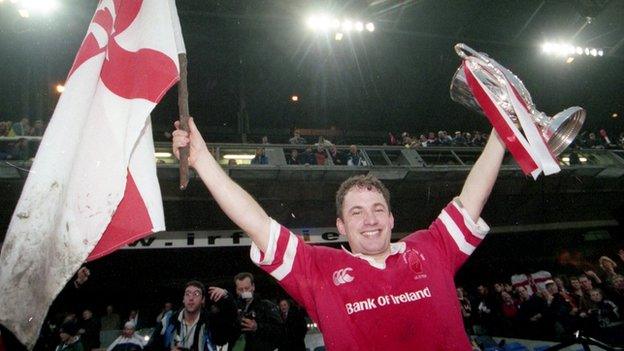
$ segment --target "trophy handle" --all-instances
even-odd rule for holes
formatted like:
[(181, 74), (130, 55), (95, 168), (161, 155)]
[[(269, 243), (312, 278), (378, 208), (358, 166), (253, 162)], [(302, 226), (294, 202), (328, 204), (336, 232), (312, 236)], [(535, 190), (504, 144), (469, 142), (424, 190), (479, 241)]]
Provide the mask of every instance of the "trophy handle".
[[(462, 59), (466, 59), (471, 55), (479, 59), (484, 61), (486, 63), (490, 63), (490, 58), (485, 55), (476, 51), (465, 44), (463, 43), (459, 43), (454, 46), (455, 51)], [(469, 53), (470, 55), (466, 54)]]

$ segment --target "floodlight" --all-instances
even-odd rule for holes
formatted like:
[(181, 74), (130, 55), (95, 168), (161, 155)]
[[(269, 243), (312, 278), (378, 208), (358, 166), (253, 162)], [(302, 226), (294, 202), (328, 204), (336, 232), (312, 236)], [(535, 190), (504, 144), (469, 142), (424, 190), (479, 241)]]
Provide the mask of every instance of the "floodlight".
[(335, 35), (335, 40), (337, 41), (341, 41), (343, 38), (343, 33), (339, 32), (338, 31)]
[(317, 29), (319, 25), (319, 21), (317, 17), (315, 16), (310, 16), (306, 21), (306, 25), (311, 29), (315, 30)]
[(57, 84), (55, 88), (58, 93), (61, 93), (65, 91), (65, 87), (61, 84)]
[(299, 97), (297, 95), (293, 95), (292, 97), (291, 95), (291, 99), (293, 102), (297, 102), (299, 99)]
[(597, 50), (594, 48), (590, 50), (590, 54), (595, 57), (597, 56)]
[(358, 21), (358, 22), (355, 23), (355, 29), (359, 32), (360, 32), (364, 30), (364, 26), (363, 23)]
[(542, 44), (542, 51), (545, 53), (552, 53), (550, 52), (554, 51), (554, 46), (553, 44), (549, 42), (546, 42)]
[(584, 51), (585, 55), (589, 55), (590, 53), (590, 49), (589, 48), (585, 48)]
[(170, 158), (172, 155), (172, 153), (168, 152), (155, 152), (154, 155), (155, 157), (160, 158)]
[(614, 113), (610, 116), (613, 118), (618, 118), (619, 117), (618, 113)]
[(604, 51), (601, 49), (599, 50), (598, 51), (598, 56), (602, 57), (604, 55)]
[(346, 32), (347, 32), (351, 31), (353, 27), (353, 23), (349, 20), (344, 20), (342, 24), (342, 30)]
[(59, 4), (56, 0), (23, 0), (19, 2), (23, 8), (32, 12), (44, 13), (48, 13), (58, 8)]
[(333, 18), (331, 22), (331, 27), (334, 29), (336, 29), (340, 28), (340, 21), (338, 19), (334, 18)]
[(369, 32), (373, 32), (375, 29), (375, 27), (373, 23), (372, 22), (368, 22), (370, 23), (367, 23), (365, 27), (366, 27), (366, 28)]
[(571, 56), (567, 58), (566, 61), (567, 64), (571, 64), (574, 60), (574, 57), (571, 57)]
[(29, 18), (30, 16), (29, 11), (25, 9), (19, 9), (18, 11), (19, 15), (23, 18)]

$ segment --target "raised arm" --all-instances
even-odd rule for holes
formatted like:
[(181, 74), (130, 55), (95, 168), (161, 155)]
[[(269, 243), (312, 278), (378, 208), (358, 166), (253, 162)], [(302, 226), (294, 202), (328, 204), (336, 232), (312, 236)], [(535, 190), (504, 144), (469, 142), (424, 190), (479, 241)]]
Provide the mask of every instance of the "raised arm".
[(179, 159), (179, 148), (190, 144), (189, 165), (194, 168), (220, 207), (231, 220), (250, 236), (253, 242), (265, 253), (268, 244), (270, 225), (270, 220), (267, 214), (253, 198), (227, 175), (209, 151), (203, 138), (199, 132), (192, 117), (189, 121), (189, 133), (179, 129), (179, 122), (174, 123), (177, 130), (173, 132), (173, 152)]
[(464, 184), (459, 198), (464, 208), (466, 209), (473, 220), (477, 221), (490, 194), (497, 177), (505, 152), (505, 147), (502, 141), (493, 128), (487, 143), (478, 159), (472, 168)]

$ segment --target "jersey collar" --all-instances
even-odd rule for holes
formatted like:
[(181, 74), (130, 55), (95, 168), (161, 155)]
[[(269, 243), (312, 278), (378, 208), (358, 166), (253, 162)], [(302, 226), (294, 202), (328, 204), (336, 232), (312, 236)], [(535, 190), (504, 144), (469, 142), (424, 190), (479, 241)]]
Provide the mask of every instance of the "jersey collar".
[[(372, 266), (379, 269), (385, 269), (386, 265), (385, 261), (383, 262), (378, 262), (373, 258), (367, 255), (359, 253), (353, 253), (348, 250), (343, 246), (341, 245), (343, 251), (354, 257), (365, 260)], [(390, 254), (388, 257), (396, 254), (400, 254), (405, 252), (406, 245), (405, 242), (390, 243)]]

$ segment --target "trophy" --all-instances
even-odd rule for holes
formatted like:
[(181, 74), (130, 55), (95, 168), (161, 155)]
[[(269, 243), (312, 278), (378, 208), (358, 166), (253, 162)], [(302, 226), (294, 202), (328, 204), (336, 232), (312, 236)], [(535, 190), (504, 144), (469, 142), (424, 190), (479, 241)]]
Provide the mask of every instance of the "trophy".
[(543, 170), (546, 175), (556, 173), (560, 170), (556, 157), (572, 142), (580, 130), (585, 119), (586, 111), (580, 107), (571, 107), (550, 117), (536, 109), (529, 93), (518, 77), (485, 54), (476, 51), (461, 42), (455, 46), (456, 53), (463, 59), (463, 63), (453, 77), (450, 88), (451, 99), (487, 117), (490, 121), (524, 172), (535, 177)]

